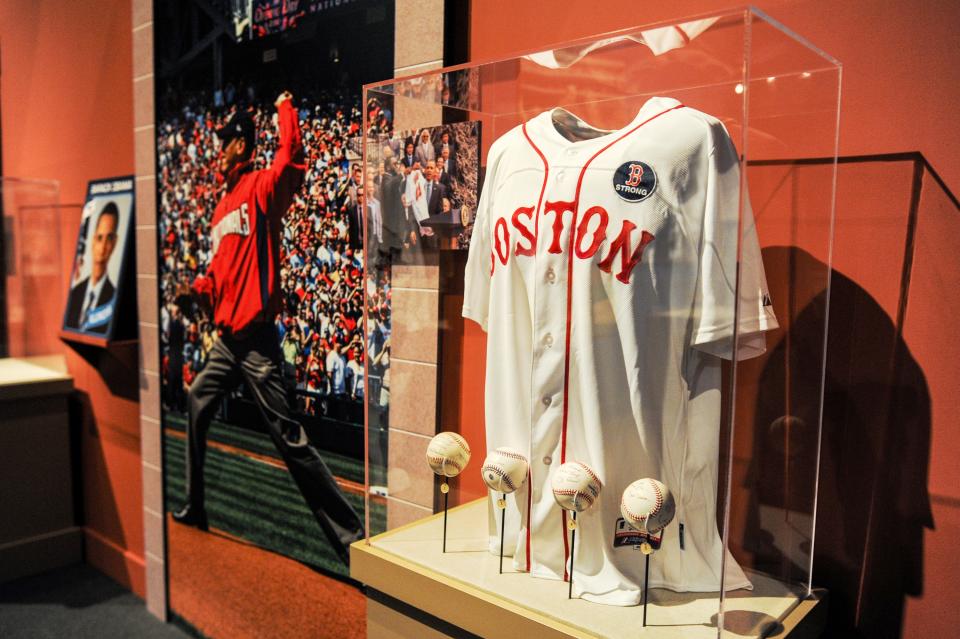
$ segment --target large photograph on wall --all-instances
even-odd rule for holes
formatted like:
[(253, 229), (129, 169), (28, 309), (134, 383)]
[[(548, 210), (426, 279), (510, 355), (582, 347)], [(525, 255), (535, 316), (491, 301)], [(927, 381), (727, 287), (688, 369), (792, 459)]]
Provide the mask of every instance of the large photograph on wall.
[(320, 590), (296, 593), (298, 605), (330, 587), (310, 577), (347, 580), (349, 543), (363, 537), (366, 518), (383, 519), (382, 503), (364, 512), (363, 400), (366, 393), (362, 307), (364, 185), (360, 173), (361, 85), (393, 74), (393, 2), (301, 3), (306, 9), (294, 16), (272, 16), (270, 3), (236, 3), (214, 18), (207, 4), (182, 0), (155, 4), (157, 190), (163, 444), (171, 611), (203, 634), (223, 634), (224, 609), (238, 611), (237, 625), (250, 607), (249, 593), (223, 592), (223, 584), (236, 581), (236, 566), (248, 573), (263, 597), (282, 597), (293, 582)]

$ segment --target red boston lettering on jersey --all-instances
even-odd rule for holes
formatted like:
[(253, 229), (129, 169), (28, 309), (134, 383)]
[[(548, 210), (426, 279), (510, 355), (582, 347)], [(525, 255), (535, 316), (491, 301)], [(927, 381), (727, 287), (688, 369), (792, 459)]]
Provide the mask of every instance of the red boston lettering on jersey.
[[(575, 253), (578, 258), (583, 259), (589, 259), (598, 251), (604, 239), (605, 239), (609, 216), (606, 210), (599, 206), (594, 206), (586, 211), (577, 228), (577, 237), (575, 247)], [(584, 250), (582, 247), (583, 240), (588, 236), (592, 218), (598, 218), (598, 222), (596, 227), (593, 232), (593, 238), (588, 248)]]
[(499, 218), (496, 223), (494, 231), (495, 247), (498, 258), (503, 265), (506, 265), (510, 254), (510, 243), (509, 232), (505, 218)]
[(548, 250), (553, 254), (558, 254), (562, 253), (560, 242), (560, 238), (563, 228), (563, 214), (567, 212), (573, 213), (575, 203), (571, 201), (557, 201), (555, 202), (547, 201), (544, 206), (544, 214), (554, 213), (554, 219), (552, 225), (552, 242)]
[(633, 269), (641, 260), (644, 248), (654, 239), (653, 235), (646, 231), (642, 231), (640, 242), (630, 254), (631, 244), (630, 240), (632, 231), (638, 227), (628, 220), (624, 220), (620, 233), (611, 244), (609, 254), (597, 266), (605, 272), (610, 273), (613, 260), (618, 252), (621, 258), (621, 268), (615, 278), (624, 283), (629, 283), (630, 275)]
[[(503, 217), (497, 219), (494, 229), (494, 250), (499, 262), (505, 266), (511, 255), (529, 257), (536, 255), (537, 235), (531, 230), (530, 223), (536, 209), (532, 207), (518, 207), (509, 220)], [(641, 261), (644, 249), (655, 237), (646, 230), (641, 231), (638, 244), (634, 245), (633, 232), (638, 226), (629, 220), (624, 220), (618, 233), (609, 244), (609, 251), (597, 265), (603, 272), (612, 273), (615, 260), (619, 254), (619, 269), (614, 277), (621, 282), (629, 283), (632, 271)], [(610, 217), (606, 209), (600, 206), (592, 206), (585, 211), (575, 228), (568, 247), (578, 259), (591, 259), (598, 254), (608, 236)], [(564, 226), (564, 214), (574, 212), (574, 201), (546, 201), (544, 205), (544, 214), (553, 214), (551, 229), (552, 237), (548, 252), (561, 255), (564, 251), (560, 241)], [(510, 225), (519, 235), (515, 244), (511, 246)], [(496, 266), (493, 252), (491, 258), (491, 274)]]
[(536, 238), (531, 229), (520, 220), (521, 216), (525, 216), (532, 220), (534, 212), (534, 207), (520, 207), (513, 213), (512, 220), (512, 224), (521, 236), (529, 242), (529, 247), (522, 246), (520, 241), (517, 242), (514, 249), (515, 254), (519, 256), (534, 256), (536, 252)]

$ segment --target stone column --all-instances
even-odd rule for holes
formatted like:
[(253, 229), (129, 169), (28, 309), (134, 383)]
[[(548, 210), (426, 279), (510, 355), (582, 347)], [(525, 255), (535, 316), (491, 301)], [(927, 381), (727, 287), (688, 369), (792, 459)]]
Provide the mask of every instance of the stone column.
[(157, 233), (154, 101), (153, 48), (153, 0), (132, 0), (134, 118), (136, 209), (136, 263), (139, 328), (139, 393), (146, 577), (146, 606), (153, 615), (165, 620), (167, 613), (163, 487), (161, 448), (158, 291), (157, 276)]
[[(438, 255), (435, 251), (423, 254), (416, 264), (394, 265), (392, 272), (391, 402), (389, 424), (387, 526), (393, 528), (434, 513), (434, 479), (425, 463), (425, 450), (430, 439), (439, 429), (437, 404), (440, 308)], [(443, 67), (444, 0), (397, 0), (395, 19), (395, 77), (418, 74)], [(397, 128), (408, 130), (441, 124), (441, 110), (438, 104), (396, 96), (394, 100), (394, 121)]]

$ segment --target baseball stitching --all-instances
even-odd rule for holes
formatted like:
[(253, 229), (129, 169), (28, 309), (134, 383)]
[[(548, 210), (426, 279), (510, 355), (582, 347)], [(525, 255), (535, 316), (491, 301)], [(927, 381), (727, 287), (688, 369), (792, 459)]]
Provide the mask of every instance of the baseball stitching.
[(624, 512), (633, 520), (639, 523), (644, 521), (645, 517), (637, 515), (636, 513), (632, 512), (624, 502), (621, 502), (621, 507)]
[(450, 435), (461, 450), (462, 450), (469, 455), (470, 451), (465, 439), (461, 436), (455, 433), (450, 433)]
[(527, 462), (527, 458), (521, 454), (517, 453), (513, 453), (502, 449), (497, 449), (495, 452), (500, 455), (510, 458), (522, 461)]
[(597, 483), (600, 489), (602, 489), (603, 485), (602, 481), (598, 477), (592, 470), (589, 466), (581, 462), (574, 462), (578, 465), (585, 470), (590, 477)]
[(641, 516), (631, 511), (624, 500), (621, 500), (621, 508), (627, 515), (637, 523), (642, 523), (647, 533), (654, 534), (656, 532), (651, 532), (648, 525), (649, 519), (660, 512), (663, 502), (662, 494), (656, 483), (652, 480), (648, 480), (654, 490), (656, 497), (656, 501), (654, 509), (646, 515)]
[(634, 523), (644, 526), (642, 532), (649, 534), (655, 534), (660, 531), (651, 531), (649, 528), (649, 517), (652, 515), (640, 516), (630, 510), (625, 506), (623, 506), (623, 510), (630, 516)]
[(573, 496), (573, 500), (574, 506), (576, 506), (578, 496), (584, 497), (587, 502), (587, 508), (589, 508), (594, 502), (593, 498), (588, 494), (574, 489), (558, 489), (553, 491), (554, 495)]
[(517, 490), (510, 477), (502, 467), (490, 464), (483, 467), (482, 471), (485, 472), (489, 470), (493, 471), (498, 474), (501, 479), (511, 491)]
[(654, 516), (659, 513), (663, 503), (663, 496), (656, 481), (650, 479), (649, 481), (654, 490), (656, 497), (656, 502), (654, 508), (648, 517)]
[(458, 472), (462, 471), (462, 468), (459, 463), (458, 463), (452, 459), (434, 455), (430, 455), (432, 456), (428, 456), (428, 461), (434, 464), (440, 465), (441, 469), (444, 469), (445, 465), (448, 464), (452, 465)]

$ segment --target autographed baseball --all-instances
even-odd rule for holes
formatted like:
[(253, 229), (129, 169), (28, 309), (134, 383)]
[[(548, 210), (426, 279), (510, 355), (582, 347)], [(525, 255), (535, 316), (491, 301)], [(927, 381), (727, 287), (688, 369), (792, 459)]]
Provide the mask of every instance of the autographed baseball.
[(435, 474), (447, 477), (454, 477), (460, 474), (466, 466), (470, 459), (471, 453), (469, 446), (465, 439), (457, 433), (449, 432), (441, 432), (432, 438), (427, 448), (426, 455), (427, 462)]
[(642, 532), (653, 534), (657, 533), (664, 528), (673, 520), (676, 509), (675, 501), (669, 489), (661, 482), (652, 478), (643, 478), (632, 483), (625, 489), (621, 501), (621, 513), (627, 523), (632, 527)]
[(581, 462), (568, 462), (561, 465), (552, 477), (551, 484), (554, 497), (562, 509), (582, 512), (590, 508), (597, 499), (602, 489), (602, 483), (596, 473), (588, 466)]
[(525, 455), (514, 449), (507, 447), (501, 447), (490, 453), (485, 460), (481, 470), (483, 480), (490, 489), (500, 493), (511, 493), (518, 489), (526, 480), (528, 469), (528, 461)]

